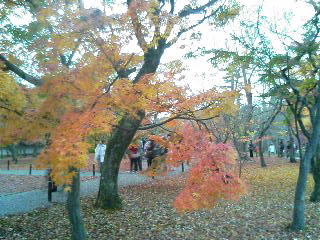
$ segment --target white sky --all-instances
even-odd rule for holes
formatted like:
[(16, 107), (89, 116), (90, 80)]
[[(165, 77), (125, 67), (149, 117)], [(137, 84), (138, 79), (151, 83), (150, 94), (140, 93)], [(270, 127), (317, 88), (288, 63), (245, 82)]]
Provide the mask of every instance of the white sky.
[[(311, 7), (306, 5), (302, 0), (250, 0), (239, 0), (241, 4), (245, 5), (248, 10), (252, 14), (248, 14), (244, 9), (244, 14), (240, 16), (241, 18), (245, 17), (253, 20), (257, 20), (257, 12), (253, 10), (262, 4), (263, 10), (261, 14), (266, 16), (274, 21), (278, 26), (290, 31), (290, 36), (292, 36), (298, 40), (299, 35), (294, 31), (301, 29), (301, 25), (314, 13)], [(237, 19), (236, 21), (227, 28), (221, 29), (223, 30), (212, 31), (208, 25), (204, 24), (194, 30), (201, 31), (203, 35), (201, 41), (197, 42), (183, 39), (169, 49), (167, 49), (163, 57), (162, 62), (166, 62), (178, 59), (182, 60), (185, 53), (191, 50), (195, 50), (199, 46), (206, 46), (208, 49), (213, 48), (222, 48), (226, 46), (226, 44), (230, 46), (233, 44), (227, 41), (230, 32), (239, 30)], [(195, 91), (211, 88), (215, 85), (225, 86), (226, 85), (223, 80), (224, 73), (212, 67), (210, 63), (207, 62), (207, 57), (203, 58), (184, 60), (185, 65), (189, 70), (185, 71), (186, 81), (191, 87)], [(86, 5), (86, 8), (93, 7), (94, 1), (85, 1)], [(291, 21), (287, 22), (282, 19), (284, 15), (291, 17)], [(279, 40), (275, 39), (276, 48), (281, 48), (281, 43)], [(186, 47), (182, 49), (179, 47), (184, 44)], [(229, 32), (226, 32), (228, 28)]]
[[(305, 1), (289, 0), (283, 0), (279, 1), (271, 0), (240, 0), (241, 4), (245, 5), (244, 13), (239, 18), (248, 18), (254, 21), (259, 18), (256, 10), (258, 6), (262, 5), (263, 9), (260, 16), (266, 16), (270, 19), (280, 28), (286, 29), (294, 39), (299, 40), (300, 35), (296, 32), (302, 29), (301, 28), (302, 24), (306, 22), (313, 14), (313, 10), (311, 6), (306, 5)], [(207, 61), (205, 56), (204, 58), (190, 59), (184, 62), (190, 67), (186, 74), (186, 80), (195, 91), (211, 88), (215, 85), (224, 86), (226, 85), (223, 80), (224, 73), (212, 67)], [(208, 31), (209, 27), (205, 23), (202, 26), (198, 28), (203, 34), (202, 40), (197, 44), (200, 46), (206, 46), (208, 49), (213, 48), (223, 48), (227, 45), (232, 46), (232, 43), (227, 41), (229, 34), (225, 28), (219, 31)], [(178, 43), (174, 50), (172, 49), (166, 52), (164, 56), (165, 59), (181, 59), (181, 58), (187, 49), (179, 50)], [(237, 20), (227, 28), (231, 32), (239, 32), (238, 21)], [(274, 38), (274, 47), (282, 52), (284, 51), (281, 41)], [(286, 22), (283, 18), (283, 15), (290, 16), (290, 21)], [(194, 47), (195, 43), (192, 43), (192, 49), (196, 49)]]

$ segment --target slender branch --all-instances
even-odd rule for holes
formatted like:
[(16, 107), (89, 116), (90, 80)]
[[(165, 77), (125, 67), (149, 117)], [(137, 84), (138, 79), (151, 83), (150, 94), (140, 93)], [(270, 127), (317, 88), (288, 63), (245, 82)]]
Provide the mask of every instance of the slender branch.
[(153, 23), (155, 28), (154, 33), (153, 40), (152, 38), (151, 44), (156, 42), (157, 40), (158, 38), (159, 40), (160, 34), (160, 23), (159, 16), (160, 12), (159, 5), (158, 3), (156, 8), (155, 6), (152, 12), (152, 15), (151, 20)]
[[(306, 139), (310, 139), (311, 136), (307, 129), (306, 129), (304, 124), (301, 118), (301, 112), (304, 106), (302, 103), (299, 109), (298, 108), (298, 100), (295, 104), (295, 107), (293, 107), (293, 105), (287, 98), (286, 101), (291, 111), (294, 115), (295, 116), (295, 120), (299, 125), (303, 134), (308, 138)], [(297, 114), (294, 113), (296, 112)]]
[(186, 28), (181, 29), (178, 33), (175, 38), (174, 38), (166, 44), (166, 48), (170, 47), (172, 45), (178, 41), (178, 40), (181, 36), (183, 34), (191, 30), (200, 25), (206, 20), (215, 15), (216, 15), (216, 13), (220, 10), (218, 9), (212, 13), (211, 14), (206, 16), (205, 14), (204, 17), (196, 23)]
[(164, 125), (165, 124), (169, 122), (178, 118), (179, 116), (180, 115), (176, 115), (161, 122), (156, 124), (147, 124), (149, 125), (139, 127), (138, 130), (145, 130), (153, 128)]
[(203, 12), (208, 8), (212, 6), (218, 2), (218, 0), (210, 0), (209, 2), (199, 7), (195, 8), (193, 8), (189, 5), (182, 10), (178, 13), (178, 16), (182, 18), (185, 17), (190, 16), (188, 15), (198, 14)]
[(281, 110), (282, 104), (281, 101), (277, 109), (275, 109), (273, 115), (268, 119), (261, 124), (263, 126), (264, 126), (261, 131), (259, 135), (260, 137), (264, 136), (265, 132), (268, 130), (272, 123), (275, 119), (276, 117), (279, 113)]
[(184, 117), (179, 115), (175, 115), (177, 116), (172, 117), (161, 122), (156, 124), (152, 124), (144, 126), (138, 128), (138, 130), (145, 130), (150, 129), (164, 125), (164, 124), (176, 119), (186, 120), (197, 121), (203, 121), (210, 120), (219, 116), (211, 116), (213, 117), (203, 118), (199, 119), (190, 117)]
[(81, 43), (81, 36), (78, 40), (78, 41), (72, 52), (69, 57), (68, 61), (66, 62), (66, 66), (68, 67), (70, 66), (72, 62), (72, 58), (73, 58)]
[(281, 70), (281, 74), (283, 78), (291, 88), (296, 96), (300, 96), (300, 92), (299, 91), (293, 84), (291, 80), (287, 74), (286, 73), (289, 68), (290, 67), (287, 67)]
[(170, 0), (170, 2), (171, 8), (169, 13), (172, 14), (174, 13), (175, 3), (175, 1), (174, 0)]
[(9, 70), (13, 72), (26, 81), (30, 83), (36, 85), (34, 86), (39, 86), (43, 84), (44, 82), (41, 78), (35, 77), (29, 74), (28, 74), (14, 64), (9, 61), (1, 54), (0, 55), (0, 61), (1, 61), (5, 64), (6, 70)]
[(140, 23), (138, 15), (136, 11), (136, 8), (132, 6), (131, 1), (132, 0), (129, 0), (127, 1), (128, 5), (128, 13), (129, 13), (135, 34), (136, 37), (138, 41), (138, 43), (142, 50), (145, 51), (147, 48), (147, 44), (143, 36), (142, 29), (142, 24)]
[(23, 113), (16, 110), (11, 109), (5, 106), (0, 106), (0, 108), (4, 109), (10, 112), (12, 112), (20, 116), (24, 115), (23, 114)]

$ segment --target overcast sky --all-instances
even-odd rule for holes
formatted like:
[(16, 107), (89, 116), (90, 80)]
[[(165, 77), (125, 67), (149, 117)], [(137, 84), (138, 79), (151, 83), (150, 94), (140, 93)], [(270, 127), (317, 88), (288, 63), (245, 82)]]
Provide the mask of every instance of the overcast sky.
[[(306, 22), (313, 14), (313, 8), (307, 5), (304, 1), (290, 0), (283, 0), (279, 1), (271, 0), (240, 0), (241, 4), (245, 5), (243, 12), (240, 16), (240, 20), (248, 19), (255, 22), (258, 18), (257, 8), (262, 5), (262, 11), (259, 16), (265, 16), (276, 24), (279, 30), (283, 29), (291, 34), (288, 34), (299, 42), (302, 24)], [(185, 62), (189, 69), (186, 74), (186, 79), (192, 89), (196, 91), (210, 88), (215, 85), (224, 86), (226, 85), (223, 80), (224, 73), (213, 67), (207, 62), (207, 58), (191, 59)], [(225, 28), (215, 31), (210, 31), (208, 26), (205, 24), (198, 28), (203, 34), (203, 39), (197, 44), (200, 46), (206, 46), (208, 49), (213, 48), (222, 48), (228, 45), (228, 47), (232, 47), (232, 42), (228, 41), (230, 32), (239, 32), (239, 21), (237, 20)], [(163, 58), (168, 59), (181, 58), (185, 52), (186, 49), (180, 50), (177, 43), (176, 50), (167, 52)], [(274, 46), (280, 53), (285, 51), (280, 40), (273, 37), (274, 41)], [(192, 42), (193, 50), (196, 44)]]
[[(259, 17), (266, 16), (274, 21), (275, 24), (289, 32), (291, 36), (297, 40), (299, 40), (299, 35), (297, 32), (303, 23), (312, 16), (313, 12), (312, 7), (305, 4), (303, 0), (248, 0), (239, 0), (245, 7), (239, 18), (243, 20), (247, 18), (253, 21), (259, 18), (256, 10), (258, 6), (262, 6), (262, 11)], [(239, 31), (239, 22), (237, 19), (235, 22), (219, 30), (211, 30), (209, 26), (204, 24), (194, 30), (196, 31), (201, 30), (203, 38), (198, 42), (188, 40), (188, 34), (185, 35), (186, 39), (180, 41), (165, 52), (162, 63), (178, 59), (183, 59), (183, 55), (190, 50), (195, 50), (199, 46), (204, 46), (209, 49), (212, 48), (222, 48), (227, 45), (232, 47), (232, 42), (228, 41), (230, 32), (235, 32)], [(191, 87), (195, 91), (211, 88), (215, 85), (227, 85), (223, 82), (222, 78), (224, 74), (211, 66), (211, 64), (207, 62), (207, 57), (203, 58), (184, 60), (185, 65), (188, 69), (185, 73), (186, 81)], [(89, 0), (84, 2), (86, 3), (86, 8), (95, 7), (94, 2)], [(277, 48), (281, 49), (281, 41), (276, 40), (274, 44)], [(286, 15), (290, 21), (283, 20)], [(24, 17), (22, 24), (27, 20)]]

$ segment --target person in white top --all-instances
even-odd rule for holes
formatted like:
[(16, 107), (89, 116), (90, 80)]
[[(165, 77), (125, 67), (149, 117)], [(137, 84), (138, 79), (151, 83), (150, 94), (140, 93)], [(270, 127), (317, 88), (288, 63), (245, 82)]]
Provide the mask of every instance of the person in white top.
[(270, 144), (269, 149), (269, 153), (273, 155), (274, 153), (275, 155), (275, 146), (272, 144)]
[(100, 173), (102, 169), (102, 165), (104, 161), (104, 159), (106, 148), (106, 144), (104, 144), (101, 140), (97, 145), (95, 149), (95, 160), (97, 160), (99, 165)]

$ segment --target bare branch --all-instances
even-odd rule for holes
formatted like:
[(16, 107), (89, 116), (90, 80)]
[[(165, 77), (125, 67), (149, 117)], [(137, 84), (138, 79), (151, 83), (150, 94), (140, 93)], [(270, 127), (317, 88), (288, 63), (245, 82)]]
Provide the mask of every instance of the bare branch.
[(206, 20), (215, 15), (216, 15), (216, 14), (219, 9), (218, 9), (212, 13), (211, 14), (206, 16), (206, 13), (203, 17), (203, 18), (196, 23), (186, 28), (181, 29), (178, 33), (175, 38), (168, 42), (166, 45), (167, 48), (171, 46), (172, 45), (177, 42), (177, 41), (181, 36), (183, 34), (191, 30), (200, 25)]

